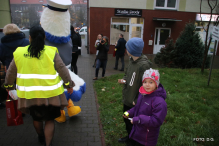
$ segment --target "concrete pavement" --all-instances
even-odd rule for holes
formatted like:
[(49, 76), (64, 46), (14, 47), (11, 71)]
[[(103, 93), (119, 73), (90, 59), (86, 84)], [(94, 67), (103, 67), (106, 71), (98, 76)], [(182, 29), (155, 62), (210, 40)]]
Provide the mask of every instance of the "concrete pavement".
[[(94, 81), (92, 79), (95, 73), (95, 68), (92, 67), (94, 62), (95, 56), (94, 54), (91, 55), (87, 54), (85, 47), (82, 47), (82, 55), (79, 57), (77, 65), (78, 65), (78, 75), (85, 80), (87, 87), (86, 93), (83, 95), (82, 100), (74, 104), (81, 106), (82, 112), (76, 116), (69, 118), (67, 115), (67, 121), (64, 123), (56, 123), (55, 128), (56, 126), (53, 142), (53, 146), (101, 146), (101, 140), (98, 119), (97, 109), (95, 101), (95, 97), (93, 85)], [(1, 108), (0, 113), (0, 146), (40, 146), (40, 143), (38, 142), (37, 135), (33, 126), (31, 116), (27, 115), (23, 118), (24, 124), (19, 126), (7, 127), (6, 114), (6, 110)], [(115, 58), (110, 54), (107, 56), (109, 57), (106, 70), (106, 77), (113, 74), (122, 73), (122, 72), (113, 69), (115, 61)], [(218, 68), (219, 57), (215, 57), (214, 68)], [(128, 63), (128, 57), (126, 54), (125, 59), (125, 67)], [(153, 60), (154, 55), (147, 55), (149, 59)], [(99, 71), (99, 77), (101, 77), (102, 68)], [(119, 62), (119, 69), (121, 66), (121, 62)], [(158, 66), (154, 65), (153, 64), (153, 68)]]

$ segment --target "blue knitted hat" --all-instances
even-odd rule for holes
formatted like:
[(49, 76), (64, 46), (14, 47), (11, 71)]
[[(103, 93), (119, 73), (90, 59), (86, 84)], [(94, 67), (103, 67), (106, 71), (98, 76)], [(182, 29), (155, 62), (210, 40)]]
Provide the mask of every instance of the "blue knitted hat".
[(135, 38), (131, 38), (126, 44), (126, 48), (128, 52), (132, 55), (136, 57), (140, 57), (142, 53), (144, 46), (144, 42), (141, 38), (133, 37)]

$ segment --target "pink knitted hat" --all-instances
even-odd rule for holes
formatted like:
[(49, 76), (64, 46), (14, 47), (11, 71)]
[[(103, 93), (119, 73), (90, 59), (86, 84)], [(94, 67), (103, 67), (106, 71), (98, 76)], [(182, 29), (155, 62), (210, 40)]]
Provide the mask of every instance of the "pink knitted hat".
[(142, 82), (146, 79), (150, 79), (154, 80), (158, 88), (159, 84), (160, 75), (158, 71), (159, 70), (155, 70), (151, 68), (150, 69), (145, 71), (142, 78)]

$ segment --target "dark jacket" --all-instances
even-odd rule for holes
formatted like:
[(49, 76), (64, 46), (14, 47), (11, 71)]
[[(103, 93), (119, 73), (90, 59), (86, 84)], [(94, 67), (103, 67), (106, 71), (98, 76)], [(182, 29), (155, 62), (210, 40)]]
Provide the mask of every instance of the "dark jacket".
[(22, 33), (17, 33), (13, 34), (5, 35), (6, 36), (2, 37), (0, 47), (0, 61), (6, 66), (7, 70), (9, 66), (11, 61), (12, 61), (13, 57), (13, 52), (17, 49), (15, 48), (29, 45), (29, 40), (25, 38), (24, 34)]
[(167, 114), (167, 105), (165, 101), (166, 97), (166, 92), (162, 85), (160, 83), (157, 90), (152, 93), (148, 95), (142, 95), (140, 92), (139, 94), (137, 103), (133, 108), (128, 111), (130, 119), (131, 118), (133, 118), (133, 127), (131, 132), (129, 136), (132, 139), (138, 142), (143, 145), (148, 146), (155, 146), (157, 143), (159, 132), (160, 127), (165, 119), (165, 118)]
[(77, 52), (78, 51), (78, 47), (81, 47), (81, 38), (80, 34), (76, 33), (73, 33), (71, 36), (73, 46), (72, 51), (73, 52)]
[(100, 42), (99, 45), (97, 45), (96, 49), (100, 51), (99, 52), (97, 56), (97, 59), (103, 60), (107, 60), (108, 58), (109, 45), (107, 44), (103, 44), (103, 46)]
[(116, 46), (114, 47), (117, 49), (116, 54), (120, 55), (124, 55), (125, 53), (125, 48), (126, 50), (125, 44), (126, 46), (126, 40), (124, 38), (120, 38), (118, 41)]
[[(0, 86), (5, 82), (5, 74), (6, 76), (5, 68), (1, 62), (0, 63)], [(8, 93), (6, 90), (0, 87), (0, 99), (0, 103), (5, 100), (6, 100)]]
[(138, 59), (134, 61), (132, 58), (130, 58), (128, 66), (126, 70), (125, 69), (125, 74), (123, 78), (125, 81), (126, 79), (126, 84), (124, 84), (123, 93), (123, 102), (126, 106), (131, 107), (133, 107), (133, 100), (136, 104), (139, 92), (139, 89), (142, 85), (142, 77), (145, 71), (145, 70), (150, 69), (152, 63), (150, 62), (146, 56), (142, 54)]

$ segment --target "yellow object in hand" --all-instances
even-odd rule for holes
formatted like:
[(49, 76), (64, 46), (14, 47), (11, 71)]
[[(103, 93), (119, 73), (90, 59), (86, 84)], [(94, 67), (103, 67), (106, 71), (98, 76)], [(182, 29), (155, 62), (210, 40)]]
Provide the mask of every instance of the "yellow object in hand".
[(117, 51), (117, 49), (114, 50)]
[(129, 115), (129, 114), (126, 110), (126, 112), (124, 112), (124, 114), (127, 118)]

